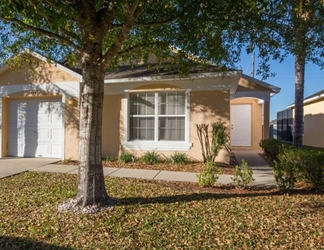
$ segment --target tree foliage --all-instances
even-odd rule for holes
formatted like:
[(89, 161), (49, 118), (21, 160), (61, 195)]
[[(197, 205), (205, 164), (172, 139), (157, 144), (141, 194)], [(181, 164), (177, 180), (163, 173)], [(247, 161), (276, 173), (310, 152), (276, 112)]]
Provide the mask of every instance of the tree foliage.
[(323, 1), (313, 0), (270, 0), (258, 5), (258, 9), (255, 16), (254, 30), (251, 34), (250, 46), (247, 48), (250, 53), (254, 48), (259, 48), (260, 57), (262, 58), (258, 72), (265, 77), (269, 76), (270, 69), (269, 60), (272, 59), (282, 61), (288, 55), (293, 55), (295, 58), (295, 115), (293, 140), (295, 146), (302, 147), (303, 119), (304, 79), (305, 69), (306, 62), (311, 62), (323, 68), (324, 66), (324, 8)]
[(104, 0), (80, 1), (50, 0), (45, 1), (35, 0), (13, 0), (11, 1), (1, 1), (0, 17), (3, 22), (0, 27), (1, 33), (1, 44), (7, 55), (16, 54), (26, 47), (54, 59), (61, 58), (75, 59), (75, 53), (80, 55), (87, 50), (86, 43), (91, 42), (102, 48), (102, 63), (107, 67), (121, 60), (129, 60), (135, 58), (147, 58), (151, 52), (161, 58), (169, 57), (170, 48), (179, 49), (184, 52), (175, 55), (177, 64), (183, 61), (179, 59), (189, 55), (217, 63), (235, 63), (239, 58), (241, 44), (237, 42), (243, 39), (244, 22), (250, 13), (244, 10), (249, 7), (243, 2), (238, 4), (230, 1), (203, 1), (183, 0), (171, 1), (167, 0), (161, 1), (140, 0), (126, 1), (108, 1)]
[(25, 48), (38, 52), (51, 59), (60, 60), (70, 64), (75, 63), (82, 66), (82, 76), (80, 102), (79, 185), (76, 199), (66, 204), (84, 208), (95, 205), (99, 207), (113, 204), (106, 192), (103, 177), (101, 147), (101, 135), (102, 113), (104, 90), (104, 76), (107, 68), (116, 66), (120, 61), (128, 61), (134, 63), (137, 59), (146, 60), (152, 54), (158, 58), (157, 68), (165, 59), (170, 57), (170, 50), (177, 50), (170, 63), (177, 66), (179, 74), (184, 75), (188, 73), (191, 66), (196, 63), (210, 62), (222, 65), (233, 65), (239, 58), (242, 41), (247, 38), (247, 24), (251, 14), (257, 6), (249, 1), (229, 1), (163, 0), (159, 1), (147, 0), (122, 0), (118, 1), (102, 0), (0, 0), (0, 11), (0, 42), (1, 57), (5, 59), (16, 54)]

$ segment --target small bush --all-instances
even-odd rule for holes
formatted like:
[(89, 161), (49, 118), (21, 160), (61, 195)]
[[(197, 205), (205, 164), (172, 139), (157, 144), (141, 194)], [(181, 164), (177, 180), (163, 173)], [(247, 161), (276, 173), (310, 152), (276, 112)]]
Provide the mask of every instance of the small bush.
[(118, 158), (119, 161), (125, 163), (133, 162), (135, 158), (134, 155), (126, 151), (125, 151), (121, 153)]
[(290, 189), (294, 187), (299, 177), (300, 171), (300, 165), (301, 161), (300, 149), (294, 148), (290, 148), (292, 149), (285, 149), (282, 153), (278, 154), (277, 158), (278, 159), (274, 161), (273, 170), (276, 183), (281, 189)]
[(199, 185), (203, 187), (208, 187), (212, 186), (216, 183), (218, 179), (220, 174), (222, 174), (222, 169), (219, 167), (213, 162), (208, 162), (204, 165), (204, 169), (202, 173), (196, 174), (196, 177), (197, 175)]
[(306, 147), (307, 148), (285, 148), (282, 153), (279, 154), (273, 168), (274, 173), (277, 185), (281, 188), (285, 189), (289, 189), (294, 187), (298, 181), (302, 181), (307, 184), (311, 187), (316, 189), (324, 187), (324, 153), (323, 151)]
[(302, 148), (301, 153), (302, 154), (300, 158), (301, 161), (300, 166), (300, 178), (311, 186), (311, 187), (316, 189), (324, 187), (324, 152), (321, 150), (317, 150), (303, 149)]
[(148, 164), (152, 164), (150, 165), (156, 164), (160, 162), (160, 156), (157, 152), (153, 151), (149, 151), (145, 153), (140, 159), (140, 161), (145, 163)]
[(109, 162), (116, 161), (117, 159), (117, 157), (111, 156), (106, 156), (104, 159), (104, 161)]
[[(208, 162), (214, 162), (220, 151), (226, 145), (229, 140), (229, 138), (227, 128), (225, 122), (218, 121), (220, 122), (213, 123), (211, 124), (212, 130), (210, 134), (209, 130), (209, 125), (207, 124), (195, 124), (197, 133), (199, 139), (202, 152), (203, 159), (205, 163)], [(211, 134), (211, 139), (210, 141), (210, 136)]]
[(263, 150), (265, 154), (269, 159), (272, 162), (276, 160), (278, 155), (282, 150), (283, 144), (281, 140), (275, 139), (262, 139), (259, 144), (260, 146)]
[(79, 164), (79, 161), (77, 160), (73, 160), (70, 156), (70, 158), (62, 160), (61, 164), (62, 162), (62, 164), (71, 165), (75, 165)]
[(233, 172), (234, 177), (231, 177), (232, 180), (234, 185), (239, 188), (243, 188), (243, 189), (249, 185), (252, 181), (254, 181), (253, 175), (253, 171), (249, 168), (247, 162), (244, 160), (243, 159), (241, 165), (236, 165), (234, 169), (234, 174)]
[(184, 153), (175, 152), (175, 153), (171, 155), (171, 162), (177, 164), (186, 164), (188, 162), (188, 158), (186, 154)]

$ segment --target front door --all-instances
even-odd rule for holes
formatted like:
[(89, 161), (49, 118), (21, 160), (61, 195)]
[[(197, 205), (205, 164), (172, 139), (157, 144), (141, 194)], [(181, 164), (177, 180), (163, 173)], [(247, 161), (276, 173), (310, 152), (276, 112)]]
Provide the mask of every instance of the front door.
[(231, 146), (235, 146), (250, 147), (251, 145), (251, 105), (249, 104), (239, 104), (237, 105), (235, 104), (231, 105)]

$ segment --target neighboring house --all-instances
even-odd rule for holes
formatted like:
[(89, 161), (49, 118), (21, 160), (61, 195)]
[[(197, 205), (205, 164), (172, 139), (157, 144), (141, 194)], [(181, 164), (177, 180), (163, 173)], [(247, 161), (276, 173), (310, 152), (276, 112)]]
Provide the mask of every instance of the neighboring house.
[(277, 130), (278, 132), (277, 125), (277, 120), (273, 120), (271, 121), (270, 122), (270, 138), (274, 139), (278, 139)]
[(286, 142), (291, 142), (293, 141), (293, 137), (292, 133), (293, 131), (293, 111), (291, 108), (287, 108), (287, 109), (277, 112), (277, 139), (279, 139)]
[[(303, 144), (309, 146), (320, 147), (324, 147), (324, 90), (323, 90), (304, 98), (304, 123)], [(282, 131), (287, 131), (282, 134), (288, 134), (287, 139), (283, 138), (283, 140), (292, 142), (293, 127), (294, 107), (294, 103), (293, 105), (288, 106), (286, 110), (281, 111), (277, 113), (277, 117), (281, 117), (282, 124), (283, 122)]]
[[(278, 93), (280, 89), (271, 85), (242, 74), (240, 70), (229, 70), (221, 73), (216, 67), (212, 67), (206, 72), (192, 71), (186, 78), (179, 78), (176, 69), (163, 69), (157, 74), (155, 70), (144, 65), (139, 65), (131, 69), (127, 66), (121, 66), (116, 70), (108, 72), (105, 79), (105, 89), (102, 131), (102, 156), (116, 156), (124, 150), (131, 151), (138, 155), (146, 151), (156, 150), (165, 155), (178, 151), (184, 152), (194, 159), (202, 160), (201, 149), (196, 130), (195, 124), (224, 121), (230, 132), (232, 148), (259, 149), (258, 141), (269, 136), (269, 105), (271, 95)], [(1, 117), (0, 146), (1, 157), (9, 156), (28, 157), (52, 157), (64, 159), (78, 159), (79, 101), (81, 74), (60, 64), (50, 64), (40, 55), (33, 53), (38, 64), (31, 74), (27, 64), (18, 69), (12, 69), (4, 65), (0, 70), (0, 113)], [(228, 155), (224, 150), (218, 160), (228, 161)]]

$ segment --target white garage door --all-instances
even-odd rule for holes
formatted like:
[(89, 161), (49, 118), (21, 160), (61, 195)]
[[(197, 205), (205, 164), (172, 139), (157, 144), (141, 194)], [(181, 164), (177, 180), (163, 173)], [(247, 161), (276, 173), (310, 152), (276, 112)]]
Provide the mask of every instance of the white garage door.
[(11, 100), (9, 104), (9, 129), (8, 152), (9, 156), (28, 157), (48, 157), (61, 158), (62, 156), (63, 129), (62, 118), (62, 104), (60, 99), (27, 99), (23, 100)]

